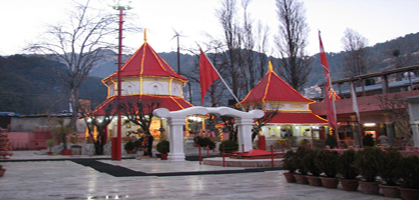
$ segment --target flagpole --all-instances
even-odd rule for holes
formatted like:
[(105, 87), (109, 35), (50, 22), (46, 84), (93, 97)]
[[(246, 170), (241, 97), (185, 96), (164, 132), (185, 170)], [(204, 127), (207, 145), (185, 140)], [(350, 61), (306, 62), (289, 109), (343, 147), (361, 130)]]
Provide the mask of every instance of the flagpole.
[(245, 111), (244, 107), (243, 106), (238, 99), (234, 94), (223, 78), (216, 68), (214, 66), (211, 60), (206, 56), (205, 52), (203, 52), (199, 44), (198, 45), (200, 49), (204, 54), (207, 58), (207, 59), (220, 78), (228, 90), (240, 106), (243, 112), (244, 111)]

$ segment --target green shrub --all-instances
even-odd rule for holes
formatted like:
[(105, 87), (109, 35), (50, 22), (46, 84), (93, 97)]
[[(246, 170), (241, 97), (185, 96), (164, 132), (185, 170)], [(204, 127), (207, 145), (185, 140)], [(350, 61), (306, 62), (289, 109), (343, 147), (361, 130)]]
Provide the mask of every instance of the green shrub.
[(134, 143), (135, 148), (139, 148), (142, 147), (143, 138), (139, 138), (141, 139), (136, 140)]
[(238, 146), (237, 142), (236, 142), (232, 140), (225, 140), (223, 141), (222, 141), (219, 147), (219, 151), (222, 152), (223, 150), (223, 145), (224, 147), (224, 152), (226, 153), (230, 153), (234, 152), (238, 150)]
[(398, 164), (402, 156), (398, 150), (391, 148), (383, 152), (383, 161), (382, 163), (378, 165), (378, 174), (381, 178), (381, 179), (385, 181), (387, 185), (397, 185), (397, 182), (400, 177), (401, 179), (400, 175), (397, 170)]
[(327, 177), (335, 177), (337, 173), (337, 171), (336, 162), (338, 157), (338, 153), (335, 151), (331, 151), (324, 149), (319, 151), (314, 160), (315, 165), (323, 172), (325, 173)]
[(419, 157), (417, 156), (410, 156), (406, 157), (402, 157), (399, 162), (398, 165), (398, 169), (397, 169), (400, 174), (399, 174), (403, 181), (403, 187), (417, 189), (419, 189)]
[(53, 139), (49, 139), (47, 140), (46, 141), (46, 146), (50, 148), (55, 146), (55, 140)]
[(380, 148), (376, 147), (366, 147), (366, 148), (357, 152), (355, 156), (355, 167), (357, 167), (361, 176), (364, 178), (366, 182), (375, 182), (378, 174), (378, 166), (383, 163), (383, 152)]
[(325, 144), (326, 145), (330, 147), (332, 149), (337, 147), (337, 141), (335, 137), (329, 134), (328, 134), (326, 139)]
[(308, 171), (308, 170), (303, 163), (303, 161), (302, 161), (305, 155), (307, 155), (309, 153), (309, 149), (303, 145), (300, 145), (297, 149), (294, 156), (295, 156), (294, 163), (295, 167), (299, 170), (297, 171), (303, 175), (306, 175)]
[(283, 159), (283, 168), (284, 170), (288, 170), (289, 173), (294, 173), (297, 169), (295, 165), (295, 153), (291, 150), (290, 150), (286, 152)]
[(315, 165), (314, 160), (316, 156), (319, 151), (320, 150), (312, 150), (310, 149), (307, 154), (303, 157), (302, 162), (303, 166), (311, 173), (311, 175), (315, 176), (319, 176), (321, 173), (320, 169)]
[(355, 164), (355, 157), (356, 153), (355, 150), (354, 150), (350, 149), (352, 150), (347, 150), (343, 152), (343, 154), (338, 157), (337, 162), (337, 171), (343, 178), (348, 179), (354, 179), (358, 176), (359, 172), (359, 170), (355, 167), (354, 162)]
[(198, 136), (193, 140), (195, 140), (195, 144), (197, 144), (201, 146), (202, 147), (207, 147), (208, 145), (209, 149), (213, 149), (217, 146), (216, 145), (212, 140), (211, 142), (211, 139), (207, 137)]
[(157, 151), (162, 154), (168, 154), (166, 153), (170, 152), (170, 145), (169, 141), (165, 140), (163, 140), (159, 142), (156, 147)]
[(124, 145), (124, 149), (128, 151), (130, 151), (134, 150), (135, 147), (134, 142), (130, 141), (129, 141), (125, 144)]

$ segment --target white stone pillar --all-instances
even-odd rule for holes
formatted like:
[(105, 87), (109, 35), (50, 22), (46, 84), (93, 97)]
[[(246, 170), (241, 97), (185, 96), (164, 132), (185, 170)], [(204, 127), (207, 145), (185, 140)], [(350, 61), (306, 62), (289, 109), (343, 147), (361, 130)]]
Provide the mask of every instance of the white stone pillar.
[(171, 161), (185, 161), (185, 157), (183, 139), (183, 127), (185, 124), (185, 118), (172, 118), (168, 119), (169, 128), (170, 140), (170, 151), (168, 156), (168, 160)]
[[(252, 129), (253, 119), (251, 118), (237, 118), (236, 121), (238, 128), (238, 135), (239, 151), (249, 151), (253, 149), (252, 142), (252, 137), (251, 139), (252, 134), (251, 129)], [(244, 145), (244, 150), (243, 148)]]
[(412, 131), (413, 143), (414, 143), (413, 146), (418, 147), (419, 147), (419, 132), (418, 127), (419, 121), (411, 121), (410, 123)]

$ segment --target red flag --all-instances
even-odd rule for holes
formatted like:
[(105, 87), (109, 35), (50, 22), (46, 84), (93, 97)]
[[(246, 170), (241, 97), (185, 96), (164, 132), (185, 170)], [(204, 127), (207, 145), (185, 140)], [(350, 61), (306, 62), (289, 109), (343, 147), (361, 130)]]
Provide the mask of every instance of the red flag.
[(327, 113), (327, 117), (329, 125), (332, 129), (336, 130), (337, 126), (337, 121), (335, 113), (335, 109), (333, 104), (334, 100), (334, 92), (331, 86), (330, 76), (330, 72), (326, 56), (321, 38), (320, 33), (319, 31), (320, 51), (320, 55), (321, 65), (323, 66), (326, 78), (325, 99)]
[(218, 73), (203, 51), (200, 48), (201, 56), (200, 54), (199, 65), (200, 80), (201, 92), (201, 105), (203, 105), (204, 101), (204, 97), (212, 83), (220, 77)]

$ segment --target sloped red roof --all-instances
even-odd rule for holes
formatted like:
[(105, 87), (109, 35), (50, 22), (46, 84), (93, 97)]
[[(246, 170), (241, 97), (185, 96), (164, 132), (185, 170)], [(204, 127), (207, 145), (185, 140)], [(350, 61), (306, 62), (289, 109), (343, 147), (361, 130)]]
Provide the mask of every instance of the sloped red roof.
[(266, 124), (328, 124), (327, 120), (324, 119), (310, 112), (311, 113), (279, 113), (275, 115), (273, 119)]
[[(140, 99), (145, 100), (151, 102), (159, 102), (160, 104), (159, 108), (166, 108), (171, 111), (175, 111), (184, 109), (190, 107), (194, 106), (183, 99), (183, 98), (175, 96), (163, 95), (131, 95), (129, 96), (121, 96), (121, 103), (126, 102), (130, 102), (134, 103), (140, 100)], [(95, 108), (95, 109), (92, 113), (96, 115), (105, 115), (105, 110), (107, 107), (107, 105), (113, 104), (114, 106), (113, 112), (116, 113), (117, 97), (118, 96), (113, 96), (107, 99)], [(148, 114), (146, 110), (144, 114)]]
[[(140, 75), (153, 76), (174, 77), (185, 81), (189, 80), (184, 77), (178, 74), (159, 56), (146, 41), (133, 55), (132, 57), (125, 62), (121, 69), (121, 76), (138, 76)], [(105, 81), (112, 77), (118, 77), (117, 71), (111, 75), (102, 81)]]
[(243, 104), (254, 102), (278, 101), (283, 101), (304, 102), (315, 102), (312, 100), (308, 99), (303, 96), (297, 91), (294, 89), (282, 79), (273, 71), (270, 64), (269, 70), (264, 77), (249, 93), (241, 102)]

